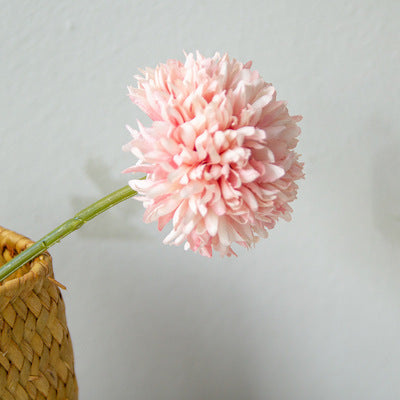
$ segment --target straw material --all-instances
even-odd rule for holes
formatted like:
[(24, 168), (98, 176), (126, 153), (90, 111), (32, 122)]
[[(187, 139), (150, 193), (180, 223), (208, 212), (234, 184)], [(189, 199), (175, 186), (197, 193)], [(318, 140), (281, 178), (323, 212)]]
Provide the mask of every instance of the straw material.
[[(78, 400), (78, 389), (74, 371), (74, 360), (72, 346), (66, 322), (64, 303), (57, 283), (54, 279), (51, 256), (46, 252), (24, 266), (0, 284), (0, 400)], [(0, 226), (0, 266), (34, 243), (28, 239)]]

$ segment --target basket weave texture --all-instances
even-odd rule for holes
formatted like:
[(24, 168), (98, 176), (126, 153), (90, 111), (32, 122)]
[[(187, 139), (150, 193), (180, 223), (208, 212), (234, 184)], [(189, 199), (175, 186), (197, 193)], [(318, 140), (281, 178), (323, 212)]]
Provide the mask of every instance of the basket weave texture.
[[(46, 252), (28, 263), (0, 284), (0, 400), (78, 400), (78, 388), (74, 371), (74, 361), (72, 345), (66, 321), (64, 303), (58, 286), (54, 283), (53, 276), (52, 261), (50, 255)], [(31, 245), (32, 241), (18, 234), (0, 226), (0, 266)]]

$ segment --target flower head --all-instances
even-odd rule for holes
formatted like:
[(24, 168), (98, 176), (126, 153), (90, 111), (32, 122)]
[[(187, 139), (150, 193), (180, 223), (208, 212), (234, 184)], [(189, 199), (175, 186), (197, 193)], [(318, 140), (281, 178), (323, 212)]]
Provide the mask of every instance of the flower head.
[(295, 199), (298, 187), (295, 181), (303, 177), (302, 166), (294, 150), (300, 130), (296, 123), (301, 120), (301, 116), (289, 116), (285, 101), (276, 101), (276, 92), (273, 86), (262, 79), (257, 71), (251, 69), (251, 62), (244, 64), (217, 53), (210, 59), (197, 53), (196, 58), (191, 54), (186, 55), (185, 63), (174, 60), (143, 71), (143, 76), (136, 76), (138, 84), (136, 88), (129, 87), (129, 97), (154, 121), (149, 128), (138, 123), (138, 131), (128, 127), (133, 139), (123, 147), (138, 158), (137, 164), (123, 172), (141, 172), (147, 174), (146, 180), (134, 179), (129, 182), (131, 187), (139, 193), (138, 200), (142, 201), (146, 210), (144, 216), (145, 222), (157, 221), (160, 230), (172, 220), (172, 229), (163, 242), (178, 245), (186, 241), (185, 248), (210, 257), (213, 250), (229, 256), (235, 254), (230, 245), (236, 243), (248, 247), (267, 235), (267, 230), (273, 228), (279, 217), (290, 221), (291, 208), (288, 203)]

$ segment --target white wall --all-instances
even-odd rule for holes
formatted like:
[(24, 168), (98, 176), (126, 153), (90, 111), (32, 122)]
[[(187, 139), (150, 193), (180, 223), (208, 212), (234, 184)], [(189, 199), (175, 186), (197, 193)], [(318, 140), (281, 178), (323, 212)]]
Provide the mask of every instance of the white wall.
[(183, 58), (182, 49), (212, 55), (215, 51), (228, 52), (240, 61), (252, 60), (265, 79), (277, 87), (279, 98), (288, 100), (290, 113), (304, 115), (300, 147), (308, 179), (302, 181), (292, 223), (281, 222), (253, 251), (240, 251), (237, 259), (206, 258), (161, 244), (164, 234), (141, 221), (142, 205), (132, 200), (95, 220), (51, 250), (57, 279), (67, 285), (66, 306), (75, 352), (81, 399), (192, 400), (348, 400), (400, 399), (400, 247), (399, 26), (400, 3), (396, 0), (254, 1), (183, 0), (167, 1), (1, 1), (0, 100), (1, 175), (0, 224), (36, 239), (95, 199), (125, 184), (128, 177), (119, 172), (134, 163), (133, 157), (119, 149), (130, 138), (123, 126), (148, 119), (126, 97), (126, 87), (139, 67), (152, 66), (171, 58)]

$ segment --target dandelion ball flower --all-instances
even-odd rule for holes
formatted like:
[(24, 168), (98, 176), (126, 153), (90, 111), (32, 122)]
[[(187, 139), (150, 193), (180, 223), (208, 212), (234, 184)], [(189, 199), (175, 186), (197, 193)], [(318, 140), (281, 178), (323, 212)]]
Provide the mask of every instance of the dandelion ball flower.
[(147, 174), (145, 180), (133, 179), (128, 183), (140, 195), (135, 197), (143, 202), (145, 209), (144, 222), (158, 221), (159, 231), (172, 220), (172, 229), (163, 243), (178, 245), (185, 242), (185, 249), (191, 249), (211, 258), (213, 250), (225, 255), (236, 255), (231, 247), (234, 242), (249, 248), (261, 237), (267, 237), (268, 230), (273, 228), (279, 217), (290, 221), (292, 209), (288, 204), (295, 199), (298, 187), (295, 181), (303, 177), (302, 165), (295, 150), (300, 129), (297, 125), (302, 116), (289, 116), (285, 101), (277, 101), (275, 87), (263, 80), (258, 72), (251, 69), (251, 62), (244, 64), (228, 56), (217, 53), (210, 59), (198, 54), (187, 54), (184, 64), (176, 60), (170, 60), (154, 69), (146, 68), (141, 76), (136, 76), (137, 88), (129, 87), (129, 97), (154, 121), (150, 127), (145, 127), (138, 121), (138, 131), (128, 127), (133, 139), (123, 148), (138, 157), (137, 164), (124, 171), (131, 173), (141, 172)]

